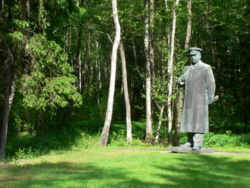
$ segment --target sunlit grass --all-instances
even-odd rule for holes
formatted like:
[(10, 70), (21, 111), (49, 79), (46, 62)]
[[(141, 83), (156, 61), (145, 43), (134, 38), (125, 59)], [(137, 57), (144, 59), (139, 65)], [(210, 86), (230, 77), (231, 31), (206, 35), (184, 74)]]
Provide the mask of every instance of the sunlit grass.
[(11, 187), (15, 188), (24, 187), (56, 187), (95, 187), (99, 188), (112, 187), (127, 187), (131, 188), (142, 187), (203, 187), (240, 187), (242, 188), (250, 186), (250, 156), (199, 155), (189, 154), (177, 154), (153, 152), (133, 151), (118, 150), (111, 147), (105, 148), (96, 147), (91, 149), (83, 149), (79, 151), (75, 151), (65, 152), (60, 154), (56, 153), (52, 153), (37, 158), (12, 161), (6, 165), (1, 165), (0, 172), (0, 187)]

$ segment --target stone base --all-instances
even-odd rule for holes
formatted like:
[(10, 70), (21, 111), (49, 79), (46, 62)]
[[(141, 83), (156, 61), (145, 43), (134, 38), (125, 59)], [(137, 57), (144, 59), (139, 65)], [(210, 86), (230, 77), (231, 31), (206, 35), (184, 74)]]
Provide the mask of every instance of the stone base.
[(184, 147), (179, 146), (175, 147), (169, 147), (169, 151), (171, 151), (173, 153), (195, 153), (200, 154), (213, 153), (214, 151), (212, 149), (208, 148), (202, 148), (198, 150), (193, 150), (191, 147), (187, 148), (189, 147)]

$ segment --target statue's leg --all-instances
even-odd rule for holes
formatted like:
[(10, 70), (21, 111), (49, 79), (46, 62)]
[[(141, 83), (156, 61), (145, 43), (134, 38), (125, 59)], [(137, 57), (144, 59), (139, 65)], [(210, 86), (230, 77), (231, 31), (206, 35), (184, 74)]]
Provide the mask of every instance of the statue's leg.
[(196, 133), (191, 132), (187, 132), (187, 143), (188, 141), (191, 145), (192, 148), (194, 144), (193, 138), (195, 134)]
[(203, 140), (204, 134), (202, 134), (196, 133), (195, 135), (194, 133), (193, 140), (193, 145), (192, 149), (197, 150), (201, 149), (203, 144)]

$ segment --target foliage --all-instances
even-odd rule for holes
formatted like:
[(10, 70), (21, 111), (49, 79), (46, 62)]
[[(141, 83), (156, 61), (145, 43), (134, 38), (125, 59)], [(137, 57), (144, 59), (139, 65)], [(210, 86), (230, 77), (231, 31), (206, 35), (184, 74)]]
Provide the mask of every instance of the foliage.
[(216, 134), (212, 133), (206, 134), (205, 139), (205, 145), (209, 147), (213, 146), (214, 147), (220, 146), (221, 147), (225, 147), (223, 146), (229, 147), (227, 146), (236, 147), (249, 147), (250, 143), (250, 134), (240, 135), (235, 135), (230, 132), (232, 131), (228, 131), (227, 134)]
[(74, 85), (75, 77), (72, 73), (73, 70), (67, 62), (67, 55), (62, 53), (62, 50), (59, 45), (52, 41), (47, 41), (43, 35), (35, 35), (30, 39), (30, 43), (28, 45), (28, 50), (31, 55), (32, 63), (30, 73), (23, 75), (21, 79), (21, 84), (20, 93), (22, 93), (24, 97), (24, 104), (31, 108), (40, 109), (44, 109), (48, 107), (65, 107), (68, 103), (68, 99), (71, 100), (77, 104), (81, 104), (81, 97)]
[[(229, 129), (226, 133), (222, 134), (216, 134), (212, 132), (205, 134), (204, 139), (204, 147), (214, 148), (215, 150), (224, 151), (244, 151), (249, 152), (250, 139), (250, 135), (248, 134), (237, 135), (232, 133)], [(187, 140), (187, 138), (186, 133), (182, 133), (179, 135), (180, 143), (182, 144), (186, 142)]]

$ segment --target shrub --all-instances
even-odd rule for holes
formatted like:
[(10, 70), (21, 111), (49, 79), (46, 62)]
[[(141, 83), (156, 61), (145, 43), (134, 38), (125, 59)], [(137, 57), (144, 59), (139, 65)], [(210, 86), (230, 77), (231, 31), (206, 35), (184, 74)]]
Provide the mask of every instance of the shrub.
[(218, 146), (222, 147), (227, 146), (231, 146), (248, 147), (250, 144), (250, 134), (236, 135), (232, 134), (228, 132), (228, 134), (219, 134), (209, 133), (205, 135), (205, 140), (204, 145), (207, 146)]

